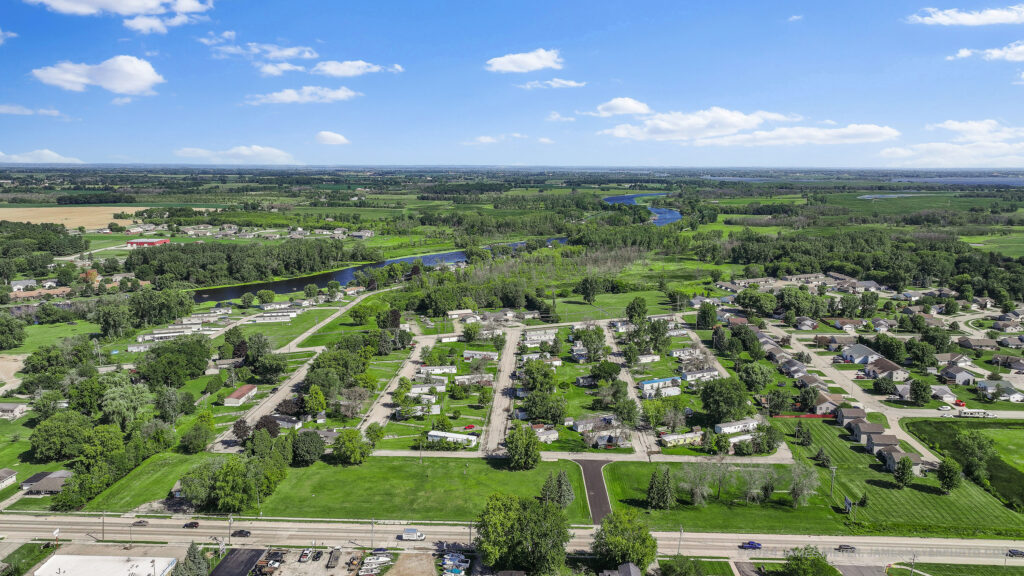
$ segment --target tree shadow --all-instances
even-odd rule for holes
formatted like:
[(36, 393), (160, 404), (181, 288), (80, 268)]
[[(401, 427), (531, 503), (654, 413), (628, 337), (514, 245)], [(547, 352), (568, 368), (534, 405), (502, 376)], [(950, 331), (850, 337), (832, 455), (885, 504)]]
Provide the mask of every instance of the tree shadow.
[(942, 495), (944, 494), (941, 488), (931, 485), (916, 482), (909, 485), (910, 488), (919, 492), (932, 495)]
[(873, 486), (884, 489), (896, 489), (897, 487), (896, 483), (887, 480), (875, 479), (867, 479), (866, 483)]

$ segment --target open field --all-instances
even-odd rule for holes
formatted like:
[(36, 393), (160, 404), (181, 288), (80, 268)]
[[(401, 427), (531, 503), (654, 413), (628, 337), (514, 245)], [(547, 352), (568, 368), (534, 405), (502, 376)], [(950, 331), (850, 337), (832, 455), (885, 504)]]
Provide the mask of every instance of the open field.
[(30, 325), (25, 327), (26, 338), (20, 347), (4, 351), (5, 354), (30, 354), (42, 346), (57, 343), (62, 339), (84, 334), (85, 335), (98, 334), (100, 330), (99, 325), (85, 320), (79, 320), (73, 323), (46, 324)]
[(132, 222), (129, 220), (114, 220), (114, 214), (124, 211), (132, 212), (145, 209), (145, 206), (134, 206), (130, 208), (118, 207), (82, 205), (55, 207), (11, 207), (4, 205), (0, 205), (0, 220), (18, 221), (36, 223), (56, 223), (63, 224), (69, 228), (77, 228), (81, 226), (88, 228), (102, 228), (114, 221), (122, 224)]
[(292, 468), (274, 494), (262, 503), (262, 514), (266, 516), (354, 519), (376, 518), (388, 519), (470, 521), (475, 519), (490, 494), (500, 492), (528, 496), (536, 495), (548, 474), (564, 469), (568, 472), (577, 496), (567, 512), (572, 523), (591, 523), (579, 465), (569, 461), (543, 462), (533, 471), (513, 472), (502, 469), (500, 461), (454, 458), (424, 458), (422, 464), (417, 458), (390, 458), (372, 457), (360, 466), (343, 467), (319, 462), (307, 468)]
[[(834, 498), (829, 498), (829, 470), (818, 466), (819, 488), (806, 507), (793, 508), (788, 497), (788, 466), (776, 467), (782, 478), (777, 485), (776, 494), (769, 503), (758, 505), (745, 503), (733, 482), (724, 491), (721, 499), (711, 498), (704, 508), (693, 506), (684, 494), (673, 510), (648, 512), (654, 529), (672, 530), (682, 524), (696, 531), (831, 534), (877, 534), (979, 537), (987, 536), (1024, 537), (1024, 521), (976, 485), (967, 483), (951, 495), (942, 495), (935, 477), (916, 478), (908, 488), (898, 491), (879, 461), (861, 446), (847, 440), (844, 430), (829, 421), (804, 421), (812, 433), (813, 444), (809, 449), (790, 443), (795, 456), (806, 461), (822, 447), (837, 467)], [(646, 489), (651, 473), (659, 466), (644, 463), (618, 462), (605, 467), (605, 476), (614, 508), (633, 507), (646, 509)], [(842, 498), (846, 496), (857, 502), (866, 491), (870, 505), (856, 511), (856, 521), (842, 513)], [(789, 434), (796, 425), (792, 420), (774, 419), (774, 423)], [(669, 466), (677, 478), (683, 478), (687, 463)]]
[(203, 458), (214, 457), (212, 453), (202, 452), (194, 456), (164, 451), (149, 458), (123, 478), (102, 492), (84, 508), (89, 511), (126, 512), (131, 511), (144, 504), (165, 498), (169, 493), (176, 481)]
[[(917, 562), (914, 567), (916, 575), (927, 574), (931, 576), (1024, 576), (1024, 566), (984, 565), (948, 564), (934, 564)], [(888, 576), (911, 576), (911, 570), (909, 565), (898, 565), (888, 570)]]

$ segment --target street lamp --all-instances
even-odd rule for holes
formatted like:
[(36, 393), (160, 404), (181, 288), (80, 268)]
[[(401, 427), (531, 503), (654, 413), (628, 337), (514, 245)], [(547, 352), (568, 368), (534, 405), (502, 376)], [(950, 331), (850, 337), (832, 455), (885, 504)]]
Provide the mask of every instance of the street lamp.
[(831, 473), (830, 494), (830, 499), (833, 498), (834, 490), (834, 482), (836, 474), (837, 468), (836, 466), (830, 466), (829, 469)]
[(684, 530), (683, 526), (680, 526), (680, 534), (679, 539), (677, 545), (677, 552), (676, 554), (677, 556), (681, 554), (681, 546), (684, 534)]

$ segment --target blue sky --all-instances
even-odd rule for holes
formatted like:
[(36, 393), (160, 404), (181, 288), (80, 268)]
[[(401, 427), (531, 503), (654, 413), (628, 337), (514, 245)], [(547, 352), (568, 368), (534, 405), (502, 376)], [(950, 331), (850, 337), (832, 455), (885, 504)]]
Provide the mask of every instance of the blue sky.
[(1024, 4), (977, 2), (668, 2), (523, 1), (367, 2), (323, 0), (0, 0), (0, 74), (0, 163), (31, 162), (360, 165), (381, 164), (643, 166), (1024, 167)]

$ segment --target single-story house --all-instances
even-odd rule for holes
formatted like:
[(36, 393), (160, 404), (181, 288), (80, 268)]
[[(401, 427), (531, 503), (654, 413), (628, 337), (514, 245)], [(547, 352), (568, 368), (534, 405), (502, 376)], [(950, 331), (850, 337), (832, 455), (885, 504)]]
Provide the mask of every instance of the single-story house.
[(866, 420), (866, 411), (860, 408), (841, 407), (836, 411), (836, 418), (839, 425), (844, 427), (849, 428), (853, 421), (860, 419), (861, 420)]
[(478, 437), (474, 435), (446, 432), (435, 430), (430, 430), (427, 435), (428, 442), (443, 441), (453, 442), (470, 447), (475, 447), (478, 442)]
[(742, 432), (750, 432), (755, 430), (759, 424), (759, 420), (752, 418), (747, 418), (742, 420), (737, 421), (720, 423), (715, 425), (714, 430), (716, 434), (732, 434)]
[(1001, 346), (1009, 348), (1016, 349), (1024, 348), (1024, 339), (1020, 336), (1004, 336), (998, 341)]
[(952, 404), (958, 399), (949, 388), (945, 386), (931, 386), (931, 393), (932, 397), (948, 404)]
[(842, 348), (841, 356), (844, 361), (849, 363), (864, 364), (869, 364), (881, 358), (881, 354), (862, 344), (853, 344)]
[(620, 425), (618, 418), (613, 415), (600, 415), (572, 422), (572, 430), (582, 433), (588, 432), (599, 429), (605, 429), (617, 427)]
[(818, 322), (811, 318), (804, 316), (796, 318), (794, 325), (795, 329), (801, 331), (808, 331), (815, 330), (818, 326)]
[(702, 441), (703, 432), (690, 432), (686, 433), (668, 433), (660, 436), (659, 441), (663, 446), (668, 447), (683, 445), (699, 445)]
[(1024, 359), (1016, 356), (995, 354), (991, 359), (990, 362), (994, 365), (1000, 366), (1012, 370), (1024, 370)]
[(659, 389), (669, 387), (678, 386), (682, 383), (679, 378), (668, 377), (670, 378), (661, 378), (641, 381), (638, 386), (643, 393), (653, 392)]
[(539, 424), (532, 427), (538, 439), (541, 443), (550, 444), (558, 440), (559, 434), (556, 428)]
[(977, 383), (977, 390), (987, 398), (1008, 401), (1017, 403), (1024, 402), (1024, 394), (1005, 381), (998, 381), (982, 380)]
[(299, 419), (289, 416), (276, 414), (272, 416), (281, 429), (293, 429), (297, 430), (302, 427), (302, 423)]
[(6, 468), (2, 468), (4, 469), (0, 469), (0, 489), (8, 487), (16, 482), (16, 471)]
[(11, 420), (16, 420), (24, 415), (28, 410), (28, 405), (24, 403), (0, 403), (0, 418)]
[(445, 365), (429, 366), (425, 365), (419, 367), (418, 371), (424, 374), (453, 374), (457, 373), (457, 367), (453, 365)]
[(645, 364), (657, 362), (661, 359), (660, 355), (656, 354), (642, 354), (637, 356), (637, 364)]
[(666, 387), (655, 390), (642, 392), (644, 399), (664, 398), (678, 396), (682, 394), (682, 388), (677, 386), (672, 386), (670, 387)]
[(881, 434), (872, 434), (868, 436), (866, 446), (868, 451), (873, 454), (877, 455), (882, 448), (889, 447), (899, 447), (899, 440), (895, 435)]
[(720, 378), (720, 375), (716, 369), (709, 368), (698, 370), (692, 370), (681, 372), (681, 380), (690, 383), (713, 380)]
[(829, 394), (825, 392), (819, 391), (816, 397), (814, 405), (814, 413), (820, 415), (831, 414), (835, 412), (844, 401), (842, 394)]
[(14, 280), (10, 282), (10, 287), (12, 292), (19, 292), (31, 290), (35, 289), (37, 286), (36, 280), (32, 279), (27, 279), (25, 280)]
[(883, 357), (876, 360), (866, 366), (864, 371), (867, 376), (871, 378), (876, 379), (888, 377), (897, 382), (905, 381), (910, 376), (910, 372), (889, 359)]
[(807, 374), (806, 367), (804, 364), (794, 359), (789, 359), (779, 365), (779, 370), (788, 376), (793, 378), (797, 378), (806, 374)]
[(997, 340), (986, 338), (975, 338), (963, 337), (958, 340), (959, 346), (973, 350), (998, 350), (999, 346)]
[(992, 324), (992, 329), (998, 332), (1011, 333), (1020, 333), (1024, 328), (1018, 321), (997, 321)]
[(59, 470), (48, 473), (43, 477), (37, 480), (26, 488), (23, 483), (23, 487), (28, 495), (51, 495), (60, 493), (63, 489), (65, 483), (74, 473), (67, 470)]
[(253, 385), (248, 384), (241, 386), (224, 399), (224, 406), (241, 406), (251, 399), (256, 393), (257, 387)]
[(976, 378), (974, 374), (964, 368), (954, 365), (949, 365), (941, 371), (940, 375), (944, 382), (955, 385), (969, 385), (973, 384)]
[(897, 449), (886, 449), (881, 451), (882, 456), (885, 461), (885, 467), (887, 471), (891, 472), (895, 471), (898, 463), (904, 458), (909, 458), (913, 466), (913, 474), (919, 476), (921, 472), (922, 458), (917, 454), (903, 452)]
[(821, 378), (813, 374), (805, 374), (797, 379), (796, 386), (801, 388), (806, 387), (815, 388), (821, 390), (827, 390), (828, 386)]
[(857, 419), (857, 420), (852, 422), (850, 428), (850, 436), (853, 441), (858, 442), (862, 444), (866, 443), (870, 435), (879, 435), (884, 433), (884, 425)]
[(464, 361), (468, 361), (476, 359), (481, 359), (491, 361), (497, 361), (499, 357), (499, 353), (495, 351), (465, 350), (464, 349), (463, 356)]
[(857, 337), (849, 335), (835, 335), (828, 337), (827, 349), (831, 351), (839, 350), (845, 346), (853, 345), (857, 343)]
[(964, 354), (958, 353), (939, 353), (935, 355), (939, 365), (956, 366), (963, 368), (965, 368), (972, 363), (971, 358)]

